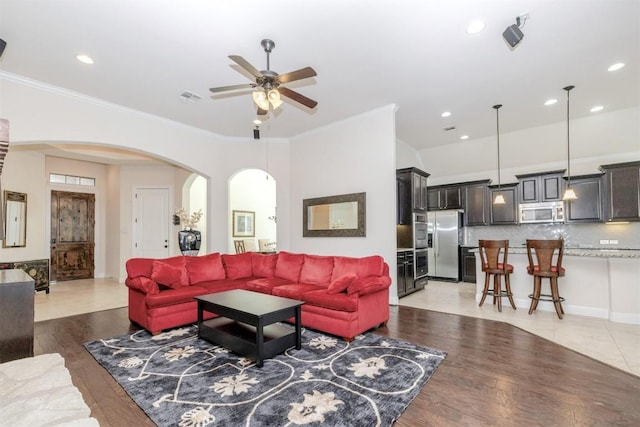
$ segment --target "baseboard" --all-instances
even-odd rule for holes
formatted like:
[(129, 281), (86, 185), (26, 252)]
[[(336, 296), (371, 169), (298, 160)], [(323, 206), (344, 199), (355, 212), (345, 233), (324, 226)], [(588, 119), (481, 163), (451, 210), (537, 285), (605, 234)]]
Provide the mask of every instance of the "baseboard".
[(640, 313), (626, 313), (610, 312), (609, 318), (612, 322), (629, 324), (640, 325)]

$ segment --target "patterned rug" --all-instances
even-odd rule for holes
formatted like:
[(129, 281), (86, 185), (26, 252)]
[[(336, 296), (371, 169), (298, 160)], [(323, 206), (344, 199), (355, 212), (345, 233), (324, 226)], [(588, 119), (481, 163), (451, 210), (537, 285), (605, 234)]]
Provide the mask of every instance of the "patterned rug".
[(257, 368), (254, 362), (197, 338), (197, 327), (189, 326), (171, 330), (155, 336), (144, 331), (86, 343), (85, 347), (157, 425), (187, 427), (222, 426), (291, 426), (295, 425), (366, 426), (390, 426), (402, 413), (419, 392), (446, 356), (444, 352), (368, 333), (348, 342), (338, 338), (303, 329), (302, 350), (291, 349), (272, 359), (265, 360), (263, 368)]

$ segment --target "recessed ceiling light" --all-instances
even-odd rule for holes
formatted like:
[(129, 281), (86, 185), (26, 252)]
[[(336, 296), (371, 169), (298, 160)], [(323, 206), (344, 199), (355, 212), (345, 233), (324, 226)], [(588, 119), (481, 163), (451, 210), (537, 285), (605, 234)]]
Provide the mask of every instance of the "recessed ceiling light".
[(78, 61), (79, 61), (86, 64), (94, 64), (94, 60), (90, 57), (88, 55), (82, 54), (78, 54), (76, 57)]
[(263, 122), (262, 121), (258, 119), (254, 119), (256, 120), (253, 120), (253, 124), (258, 125), (259, 125)]
[(485, 26), (484, 22), (480, 20), (475, 20), (470, 23), (467, 28), (466, 32), (471, 35), (480, 33), (480, 32), (484, 30)]
[(592, 108), (591, 108), (590, 112), (598, 112), (603, 110), (604, 108), (605, 107), (598, 105), (600, 106), (595, 106)]
[(624, 67), (625, 65), (625, 64), (621, 62), (611, 65), (608, 69), (608, 71), (616, 71)]
[(469, 136), (467, 135), (463, 135), (459, 138), (462, 140), (465, 140), (469, 138)]
[(447, 111), (446, 111), (442, 113), (441, 116), (442, 117), (444, 118), (447, 117), (451, 116), (451, 112)]
[(544, 104), (545, 106), (549, 106), (554, 104), (558, 102), (558, 100), (556, 99), (548, 99)]

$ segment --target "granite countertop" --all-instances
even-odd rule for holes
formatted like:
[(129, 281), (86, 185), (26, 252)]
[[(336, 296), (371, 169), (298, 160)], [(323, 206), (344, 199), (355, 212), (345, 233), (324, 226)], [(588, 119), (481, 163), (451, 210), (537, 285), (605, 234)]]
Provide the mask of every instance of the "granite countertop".
[[(603, 258), (640, 258), (640, 249), (620, 248), (589, 248), (569, 247), (565, 247), (564, 252), (564, 256), (598, 257)], [(509, 254), (526, 254), (527, 251), (526, 247), (520, 246), (518, 247), (509, 247)], [(476, 250), (473, 252), (477, 252), (477, 248)]]
[(403, 252), (410, 251), (414, 251), (414, 248), (397, 248), (397, 252)]

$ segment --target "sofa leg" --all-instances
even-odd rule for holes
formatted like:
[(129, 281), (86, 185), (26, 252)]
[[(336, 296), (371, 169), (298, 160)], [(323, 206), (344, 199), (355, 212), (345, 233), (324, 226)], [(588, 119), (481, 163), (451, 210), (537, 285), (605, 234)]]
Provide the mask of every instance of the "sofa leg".
[(350, 338), (343, 337), (343, 340), (346, 342), (352, 342), (354, 339), (354, 337)]

